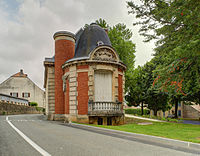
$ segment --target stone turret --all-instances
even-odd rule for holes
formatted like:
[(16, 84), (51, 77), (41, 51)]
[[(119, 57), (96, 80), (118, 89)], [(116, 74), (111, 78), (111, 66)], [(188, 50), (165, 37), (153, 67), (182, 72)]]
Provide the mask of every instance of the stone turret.
[(62, 66), (65, 62), (66, 61), (74, 57), (75, 49), (75, 35), (72, 33), (65, 31), (58, 31), (60, 32), (56, 32), (53, 37), (54, 37), (55, 43), (55, 114), (64, 114), (65, 107), (64, 98), (63, 87), (63, 83), (62, 79), (63, 73)]

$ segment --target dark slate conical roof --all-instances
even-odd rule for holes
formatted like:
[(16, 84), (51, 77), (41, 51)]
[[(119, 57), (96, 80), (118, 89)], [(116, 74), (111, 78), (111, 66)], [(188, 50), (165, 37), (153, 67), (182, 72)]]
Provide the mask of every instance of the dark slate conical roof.
[(97, 25), (98, 24), (93, 23), (91, 24), (83, 30), (84, 29), (80, 29), (76, 35), (76, 41), (75, 54), (74, 59), (77, 58), (84, 57), (88, 57), (91, 51), (93, 50), (100, 45), (104, 45), (111, 46), (111, 43), (109, 38), (107, 34), (104, 29)]

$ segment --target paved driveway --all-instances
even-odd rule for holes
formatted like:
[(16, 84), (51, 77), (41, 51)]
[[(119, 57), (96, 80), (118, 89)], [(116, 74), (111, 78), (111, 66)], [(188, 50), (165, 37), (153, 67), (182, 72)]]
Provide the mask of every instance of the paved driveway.
[(191, 124), (196, 125), (200, 125), (200, 121), (187, 120), (182, 120), (184, 124)]

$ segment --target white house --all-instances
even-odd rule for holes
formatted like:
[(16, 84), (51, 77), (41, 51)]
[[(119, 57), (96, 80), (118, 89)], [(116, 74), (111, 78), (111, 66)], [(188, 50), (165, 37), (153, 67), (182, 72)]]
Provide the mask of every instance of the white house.
[(17, 73), (13, 75), (6, 80), (0, 84), (0, 93), (10, 95), (14, 97), (17, 97), (29, 100), (29, 102), (37, 102), (39, 107), (45, 107), (45, 98), (44, 91), (36, 85), (33, 81), (28, 78), (27, 74), (24, 74), (22, 69)]

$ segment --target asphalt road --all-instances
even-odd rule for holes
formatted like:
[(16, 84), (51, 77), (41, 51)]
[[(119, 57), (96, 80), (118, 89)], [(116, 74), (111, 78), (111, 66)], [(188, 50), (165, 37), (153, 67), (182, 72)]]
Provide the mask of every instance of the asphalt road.
[[(78, 128), (72, 127), (67, 126), (58, 122), (46, 121), (43, 115), (15, 115), (7, 117), (5, 116), (0, 116), (0, 156), (36, 156), (42, 155), (37, 148), (41, 151), (41, 149), (46, 152), (46, 155), (59, 156), (130, 156), (146, 156), (144, 155), (153, 156), (172, 156), (170, 155), (179, 156), (186, 156), (199, 155), (190, 152), (173, 149), (165, 147), (158, 146), (140, 142), (141, 141), (127, 139), (95, 132), (90, 131)], [(28, 142), (17, 132), (13, 127), (17, 129), (25, 135), (26, 139), (28, 138)], [(29, 144), (34, 143), (31, 145)]]
[(196, 125), (200, 125), (200, 121), (187, 120), (182, 120), (184, 124), (191, 124)]

